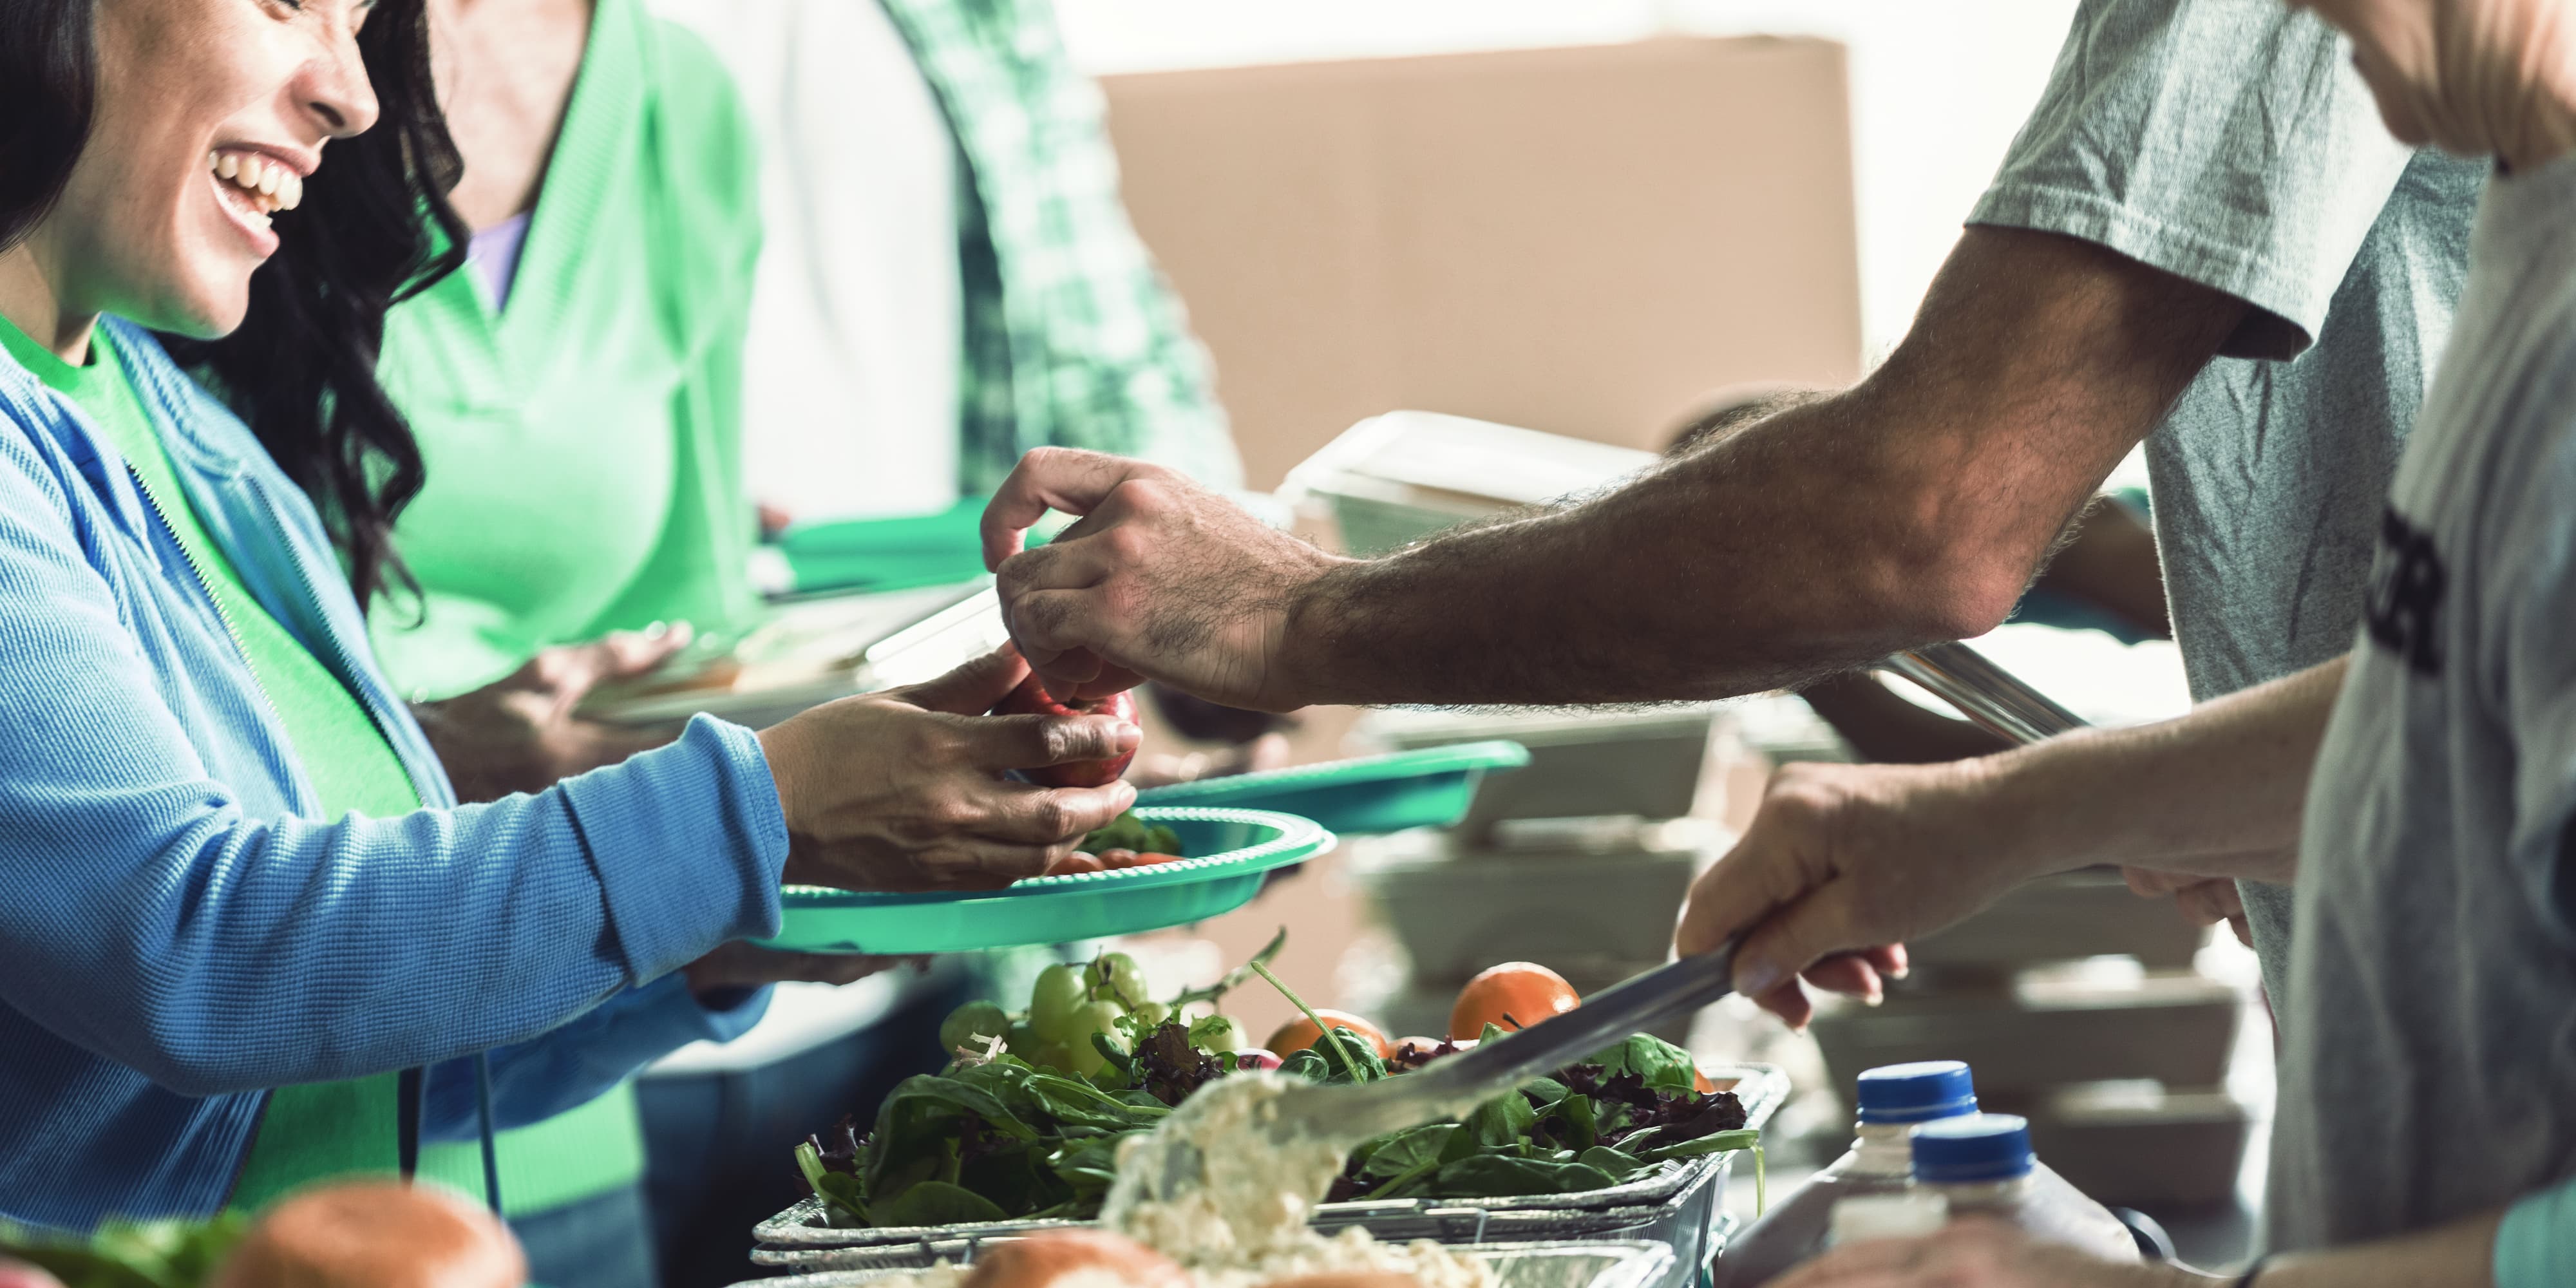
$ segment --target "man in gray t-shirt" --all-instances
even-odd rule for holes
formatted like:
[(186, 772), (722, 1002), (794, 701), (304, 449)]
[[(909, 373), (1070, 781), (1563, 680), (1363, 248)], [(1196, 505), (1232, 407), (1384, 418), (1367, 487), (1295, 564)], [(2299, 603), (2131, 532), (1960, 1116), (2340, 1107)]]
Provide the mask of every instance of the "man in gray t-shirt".
[[(2475, 167), (2417, 159), (2387, 140), (2335, 36), (2274, 0), (2093, 0), (2080, 9), (2050, 89), (1896, 350), (1859, 385), (1719, 434), (1612, 492), (1516, 520), (1445, 535), (1380, 560), (1338, 560), (1268, 530), (1167, 470), (1090, 454), (1033, 452), (987, 508), (985, 536), (1014, 638), (1055, 691), (1094, 695), (1148, 677), (1233, 705), (1279, 709), (1310, 703), (1616, 702), (1724, 696), (1800, 680), (1933, 640), (1980, 635), (2008, 613), (2061, 531), (2127, 451), (2150, 440), (2174, 618), (2198, 692), (2214, 695), (2342, 651), (2356, 617), (2370, 521), (2458, 290)], [(1827, 987), (1873, 995), (1896, 954), (1851, 935), (1852, 917), (1791, 887), (1694, 907), (1679, 942), (1697, 952), (1760, 922), (1738, 959), (1738, 985), (1792, 1021), (1810, 1010), (1791, 970)], [(2250, 909), (2276, 992), (2286, 918), (2260, 888)], [(1021, 554), (1019, 533), (1051, 507), (1087, 515), (1069, 535)], [(1815, 817), (1869, 802), (1808, 784), (1799, 807)]]
[[(2085, 239), (2245, 301), (2251, 309), (2147, 442), (2159, 546), (2175, 632), (2195, 700), (2206, 700), (2327, 661), (2351, 647), (2386, 487), (2440, 351), (2465, 273), (2468, 234), (2486, 165), (2405, 147), (2390, 137), (2339, 36), (2311, 14), (2294, 14), (2277, 0), (2091, 1), (2082, 6), (2050, 84), (1970, 222), (2056, 232)], [(2272, 996), (2285, 999), (2291, 890), (2248, 881), (2242, 896)]]

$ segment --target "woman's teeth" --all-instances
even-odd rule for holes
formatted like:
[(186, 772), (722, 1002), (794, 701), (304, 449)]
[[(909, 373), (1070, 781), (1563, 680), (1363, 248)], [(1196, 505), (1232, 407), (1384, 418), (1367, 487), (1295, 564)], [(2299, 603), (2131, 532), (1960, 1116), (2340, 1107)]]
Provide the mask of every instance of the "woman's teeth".
[(279, 210), (292, 210), (301, 204), (304, 178), (279, 162), (248, 152), (217, 151), (209, 153), (209, 167), (216, 176), (239, 189), (240, 196), (251, 212), (263, 219)]

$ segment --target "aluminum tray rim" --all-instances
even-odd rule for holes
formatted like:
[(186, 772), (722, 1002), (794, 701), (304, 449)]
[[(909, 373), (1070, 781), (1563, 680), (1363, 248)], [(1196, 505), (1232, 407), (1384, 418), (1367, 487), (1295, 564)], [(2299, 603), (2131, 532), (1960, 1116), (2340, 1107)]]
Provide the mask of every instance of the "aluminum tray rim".
[[(1663, 1201), (1592, 1208), (1523, 1208), (1496, 1210), (1471, 1206), (1435, 1207), (1412, 1213), (1374, 1214), (1315, 1224), (1319, 1232), (1334, 1233), (1358, 1227), (1383, 1243), (1437, 1242), (1449, 1247), (1528, 1246), (1543, 1243), (1594, 1240), (1647, 1227), (1685, 1211), (1694, 1195), (1724, 1181), (1729, 1165), (1722, 1161), (1712, 1168), (1696, 1170), (1690, 1183)], [(942, 1259), (971, 1258), (986, 1242), (1007, 1242), (1060, 1229), (1095, 1229), (1094, 1221), (1049, 1221), (953, 1228), (957, 1233), (900, 1242), (812, 1248), (756, 1247), (748, 1256), (753, 1265), (794, 1273), (828, 1270), (917, 1270)], [(1460, 1234), (1455, 1223), (1474, 1218), (1473, 1232)], [(1726, 1213), (1711, 1206), (1722, 1230)]]
[[(1554, 1257), (1612, 1255), (1617, 1259), (1590, 1282), (1585, 1288), (1644, 1288), (1661, 1282), (1676, 1258), (1670, 1247), (1643, 1240), (1571, 1240), (1459, 1245), (1451, 1250), (1470, 1254)], [(733, 1288), (859, 1288), (897, 1274), (914, 1273), (909, 1268), (875, 1268), (828, 1270), (804, 1274), (744, 1281)]]
[[(1466, 1207), (1492, 1212), (1566, 1210), (1588, 1211), (1655, 1206), (1683, 1190), (1703, 1172), (1731, 1165), (1734, 1151), (1703, 1156), (1625, 1184), (1573, 1194), (1509, 1196), (1474, 1200), (1440, 1199), (1371, 1200), (1321, 1204), (1316, 1209), (1315, 1222), (1337, 1227), (1376, 1220), (1424, 1218)], [(1000, 1237), (1048, 1229), (1089, 1227), (1090, 1220), (1047, 1219), (957, 1224), (948, 1226), (844, 1228), (814, 1224), (824, 1208), (820, 1197), (810, 1195), (758, 1225), (753, 1232), (758, 1249), (776, 1251), (919, 1246), (945, 1239)], [(1745, 1105), (1747, 1128), (1763, 1127), (1785, 1098), (1790, 1080), (1776, 1065), (1737, 1062), (1704, 1069), (1713, 1078), (1734, 1077), (1734, 1091)]]

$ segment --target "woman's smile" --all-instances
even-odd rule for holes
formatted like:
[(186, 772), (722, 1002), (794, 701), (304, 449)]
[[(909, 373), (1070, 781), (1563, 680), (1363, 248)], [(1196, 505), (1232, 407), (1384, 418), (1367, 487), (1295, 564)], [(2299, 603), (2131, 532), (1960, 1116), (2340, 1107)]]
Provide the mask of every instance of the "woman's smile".
[(311, 164), (285, 158), (274, 151), (227, 145), (207, 152), (207, 166), (216, 204), (263, 258), (277, 250), (278, 239), (271, 227), (271, 218), (277, 211), (294, 209), (301, 203), (305, 178)]

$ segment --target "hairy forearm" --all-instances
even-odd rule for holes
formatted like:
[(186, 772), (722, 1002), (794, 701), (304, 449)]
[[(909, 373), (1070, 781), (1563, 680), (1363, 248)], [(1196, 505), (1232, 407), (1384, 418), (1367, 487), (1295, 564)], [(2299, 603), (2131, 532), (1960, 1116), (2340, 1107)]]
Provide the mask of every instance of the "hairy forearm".
[(1896, 649), (1978, 633), (2004, 616), (2057, 536), (2113, 464), (2158, 421), (2241, 314), (2241, 304), (2091, 246), (2045, 235), (1978, 229), (1962, 240), (1904, 345), (1863, 384), (1719, 435), (1605, 496), (1448, 535), (1386, 559), (1341, 564), (1289, 604), (1288, 658), (1306, 700), (1350, 702), (1605, 702), (1717, 697), (1763, 689), (1872, 660)]
[(1588, 503), (1512, 517), (1443, 537), (1390, 558), (1344, 565), (1311, 588), (1309, 621), (1332, 658), (1336, 701), (1596, 702), (1724, 696), (1774, 687), (1948, 635), (1905, 605), (1951, 598), (1937, 582), (1950, 572), (1927, 559), (1888, 493), (1912, 488), (1865, 448), (1837, 444), (1881, 432), (1851, 394), (1804, 406), (1728, 436)]
[(2280, 882), (2291, 879), (2309, 775), (2345, 668), (2340, 659), (2203, 705), (2184, 717), (2147, 726), (2070, 734), (1982, 761), (1977, 791), (1981, 812), (2010, 831), (2003, 845), (2013, 863), (2035, 874), (2101, 863)]

